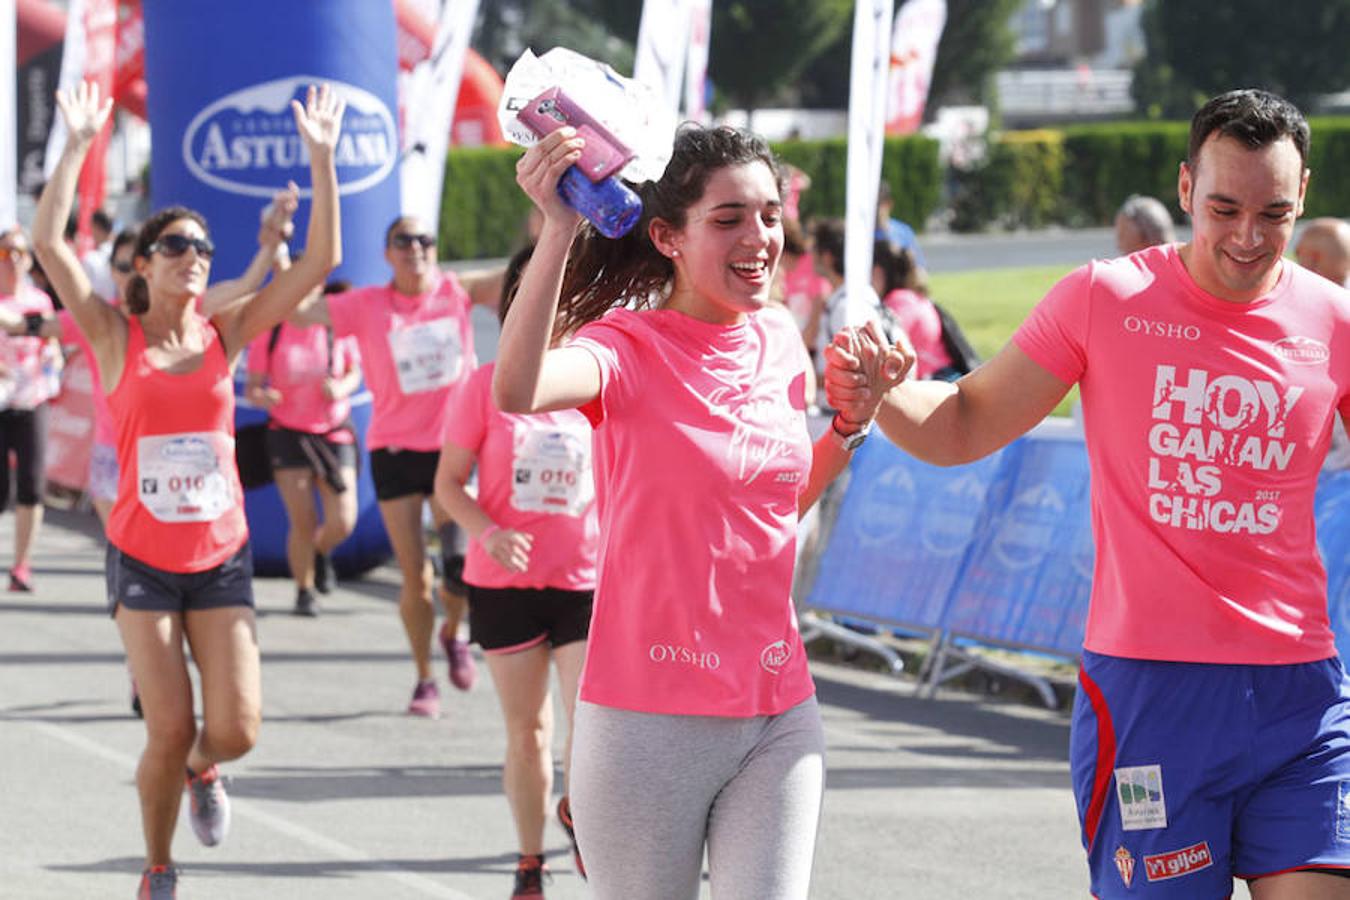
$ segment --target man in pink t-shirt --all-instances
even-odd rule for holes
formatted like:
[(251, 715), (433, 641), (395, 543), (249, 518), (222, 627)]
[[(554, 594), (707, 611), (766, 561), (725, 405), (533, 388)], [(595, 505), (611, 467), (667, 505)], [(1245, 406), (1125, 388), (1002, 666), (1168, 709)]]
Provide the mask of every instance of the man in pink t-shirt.
[[(1262, 91), (1242, 90), (1215, 97), (1196, 114), (1177, 185), (1181, 208), (1193, 218), (1193, 239), (1082, 267), (1060, 281), (996, 358), (955, 384), (906, 381), (887, 398), (877, 422), (890, 437), (922, 459), (946, 465), (970, 461), (1000, 448), (1048, 414), (1075, 382), (1081, 388), (1089, 459), (1096, 568), (1071, 745), (1073, 783), (1096, 897), (1229, 897), (1234, 876), (1249, 879), (1253, 898), (1350, 897), (1350, 841), (1345, 841), (1350, 795), (1350, 701), (1327, 615), (1326, 580), (1315, 545), (1312, 496), (1336, 420), (1350, 411), (1350, 294), (1282, 258), (1308, 186), (1308, 125), (1292, 104)], [(850, 388), (838, 380), (826, 389), (842, 402)]]

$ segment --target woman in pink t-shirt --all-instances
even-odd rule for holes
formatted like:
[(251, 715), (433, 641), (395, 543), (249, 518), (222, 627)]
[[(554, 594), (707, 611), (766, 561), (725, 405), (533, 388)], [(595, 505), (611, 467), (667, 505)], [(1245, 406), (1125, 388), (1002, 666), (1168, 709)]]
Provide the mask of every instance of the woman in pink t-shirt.
[[(214, 248), (201, 214), (179, 206), (161, 210), (143, 224), (134, 252), (135, 274), (123, 307), (113, 307), (93, 294), (89, 279), (62, 235), (82, 165), (112, 108), (93, 83), (82, 83), (73, 93), (58, 92), (57, 99), (69, 138), (39, 201), (34, 226), (35, 245), (46, 272), (89, 343), (108, 395), (123, 470), (108, 529), (107, 596), (142, 698), (147, 742), (136, 773), (147, 856), (139, 896), (172, 896), (178, 873), (172, 864), (171, 846), (186, 781), (193, 831), (207, 847), (219, 843), (229, 830), (230, 806), (217, 765), (245, 755), (255, 743), (261, 721), (261, 683), (247, 526), (234, 453), (233, 362), (253, 338), (271, 328), (326, 277), (342, 256), (335, 151), (345, 105), (329, 87), (309, 88), (304, 106), (292, 100), (295, 128), (309, 156), (313, 195), (305, 258), (248, 299), (207, 319), (196, 310), (208, 280)], [(199, 674), (202, 716), (198, 726), (187, 648)]]
[[(361, 382), (358, 348), (353, 338), (336, 339), (328, 327), (303, 324), (303, 310), (322, 294), (342, 293), (351, 287), (346, 281), (335, 281), (309, 295), (291, 316), (254, 340), (248, 348), (246, 396), (250, 403), (269, 412), (266, 442), (269, 464), (288, 516), (287, 558), (296, 587), (295, 615), (317, 617), (319, 607), (314, 593), (330, 594), (335, 574), (330, 554), (352, 531), (356, 520), (356, 475), (357, 455), (348, 399)], [(324, 518), (320, 527), (313, 496), (317, 487)]]
[[(564, 786), (569, 773), (572, 720), (592, 608), (598, 531), (591, 466), (591, 427), (576, 409), (520, 416), (501, 412), (491, 398), (492, 363), (476, 370), (452, 397), (436, 479), (437, 498), (471, 538), (465, 564), (471, 639), (483, 648), (505, 719), (507, 738), (503, 783), (517, 829), (519, 855), (514, 896), (530, 896), (542, 880), (544, 831), (552, 789), (552, 701), (549, 690), (549, 659), (557, 669), (568, 734), (563, 757)], [(528, 248), (510, 261), (499, 314), (504, 319), (520, 269), (529, 254)], [(556, 811), (571, 838), (569, 801), (565, 789)], [(475, 465), (478, 485), (476, 499), (465, 488)]]
[(443, 568), (441, 599), (447, 616), (439, 631), (439, 642), (448, 657), (450, 682), (459, 690), (469, 690), (476, 681), (476, 667), (467, 642), (458, 635), (465, 607), (457, 529), (434, 496), (434, 483), (448, 396), (476, 367), (470, 311), (473, 304), (495, 307), (500, 285), (500, 270), (460, 274), (441, 270), (437, 262), (435, 233), (416, 216), (399, 216), (384, 233), (385, 257), (394, 274), (390, 282), (323, 297), (302, 315), (303, 322), (330, 326), (336, 338), (354, 337), (358, 343), (365, 380), (372, 397), (371, 421), (365, 437), (377, 501), (401, 574), (399, 611), (412, 654), (417, 678), (407, 712), (432, 719), (440, 715), (440, 694), (430, 666), (436, 614), (432, 599), (433, 570), (426, 553), (422, 509), (427, 502), (439, 533)]
[(0, 311), (36, 322), (38, 327), (19, 335), (0, 334), (0, 511), (9, 503), (9, 455), (14, 453), (16, 478), (15, 503), (14, 555), (10, 571), (10, 591), (32, 591), (30, 555), (42, 522), (42, 495), (44, 490), (47, 401), (58, 392), (60, 352), (54, 341), (40, 334), (41, 318), (53, 310), (51, 298), (28, 281), (32, 258), (27, 240), (21, 229), (14, 227), (0, 234)]
[(960, 375), (943, 341), (943, 324), (937, 309), (924, 288), (922, 272), (910, 250), (899, 248), (887, 241), (878, 241), (874, 243), (872, 284), (883, 304), (893, 313), (909, 339), (916, 356), (913, 375), (920, 379), (954, 380)]
[[(594, 613), (577, 709), (570, 794), (576, 833), (595, 894), (601, 898), (696, 895), (706, 846), (714, 897), (807, 897), (823, 778), (823, 734), (790, 594), (798, 518), (846, 465), (886, 391), (904, 372), (897, 353), (869, 351), (860, 392), (813, 447), (805, 424), (807, 354), (792, 322), (764, 311), (783, 244), (780, 172), (765, 142), (743, 131), (693, 126), (680, 130), (663, 177), (640, 186), (644, 216), (628, 236), (611, 242), (585, 226), (556, 193), (559, 176), (579, 159), (582, 140), (568, 127), (541, 140), (518, 164), (518, 181), (544, 213), (545, 225), (502, 333), (493, 389), (500, 408), (517, 414), (580, 407), (594, 427), (595, 472), (601, 535)], [(576, 331), (569, 344), (549, 350), (552, 335)]]

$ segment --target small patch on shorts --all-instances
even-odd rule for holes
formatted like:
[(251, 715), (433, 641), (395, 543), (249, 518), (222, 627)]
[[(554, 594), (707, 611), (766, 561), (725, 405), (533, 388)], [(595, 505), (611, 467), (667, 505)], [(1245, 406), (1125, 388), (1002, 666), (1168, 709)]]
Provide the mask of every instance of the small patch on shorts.
[(1144, 856), (1146, 878), (1150, 882), (1168, 880), (1189, 875), (1212, 866), (1213, 859), (1207, 842), (1203, 841), (1190, 846), (1170, 852)]
[(1336, 816), (1336, 836), (1338, 841), (1350, 843), (1350, 781), (1340, 781), (1338, 785), (1338, 794)]
[(1114, 770), (1123, 831), (1167, 828), (1167, 819), (1160, 765), (1121, 767)]

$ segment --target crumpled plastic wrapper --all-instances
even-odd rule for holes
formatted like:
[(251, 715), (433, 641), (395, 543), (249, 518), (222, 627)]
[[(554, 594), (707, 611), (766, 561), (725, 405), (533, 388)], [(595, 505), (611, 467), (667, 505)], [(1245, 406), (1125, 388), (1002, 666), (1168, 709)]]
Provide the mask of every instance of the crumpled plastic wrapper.
[(549, 87), (559, 86), (590, 115), (599, 121), (636, 155), (619, 173), (622, 178), (638, 183), (660, 178), (671, 155), (676, 124), (674, 115), (648, 86), (618, 74), (609, 66), (559, 46), (538, 57), (528, 48), (507, 74), (498, 113), (499, 124), (506, 139), (522, 147), (532, 147), (539, 139), (532, 130), (517, 120), (516, 112)]

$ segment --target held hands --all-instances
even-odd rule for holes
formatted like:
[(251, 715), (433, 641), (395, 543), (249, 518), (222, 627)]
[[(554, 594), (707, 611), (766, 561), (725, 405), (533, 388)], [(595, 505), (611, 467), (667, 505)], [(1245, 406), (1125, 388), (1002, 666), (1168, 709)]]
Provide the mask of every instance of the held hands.
[(576, 135), (575, 129), (567, 126), (550, 133), (528, 150), (517, 163), (517, 182), (544, 214), (546, 225), (552, 223), (575, 229), (580, 220), (580, 215), (564, 202), (557, 189), (559, 180), (566, 169), (579, 159), (584, 140)]
[(520, 573), (527, 570), (533, 541), (532, 535), (523, 532), (491, 526), (479, 539), (490, 557), (509, 572)]
[(112, 106), (112, 97), (102, 98), (98, 83), (83, 80), (73, 91), (57, 90), (56, 100), (67, 129), (70, 142), (86, 144), (93, 140), (109, 117)]
[(914, 364), (914, 351), (903, 341), (888, 345), (875, 321), (869, 321), (865, 327), (840, 329), (826, 350), (827, 365), (824, 379), (828, 403), (837, 410), (844, 421), (861, 425), (874, 419), (887, 392), (901, 382)]
[(290, 101), (298, 132), (313, 156), (316, 150), (333, 151), (340, 133), (342, 118), (346, 102), (326, 83), (319, 87), (309, 86), (304, 106), (296, 100)]

